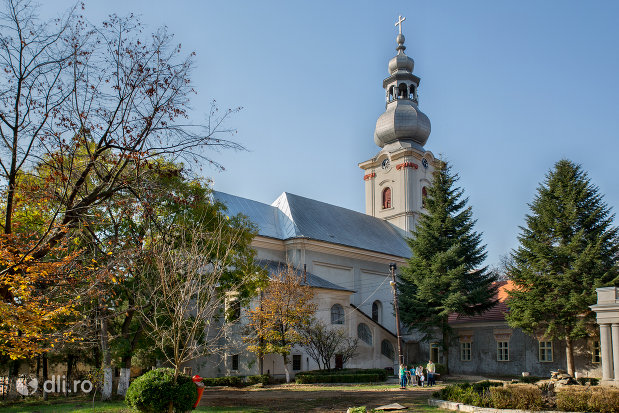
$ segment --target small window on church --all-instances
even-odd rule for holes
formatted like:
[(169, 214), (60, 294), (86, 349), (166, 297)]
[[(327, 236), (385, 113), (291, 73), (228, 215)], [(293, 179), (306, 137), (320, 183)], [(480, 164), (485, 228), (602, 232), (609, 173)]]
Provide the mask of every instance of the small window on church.
[(382, 193), (382, 208), (384, 209), (391, 208), (392, 204), (391, 195), (391, 189), (389, 188), (385, 188)]
[(381, 321), (381, 318), (382, 306), (381, 302), (377, 300), (373, 302), (372, 307), (372, 320), (378, 323), (382, 322)]
[(388, 90), (388, 98), (389, 102), (393, 101), (394, 99), (394, 88), (392, 85)]
[(412, 85), (410, 87), (410, 97), (408, 97), (412, 100), (416, 99), (415, 98), (415, 87), (416, 86)]
[(342, 306), (339, 304), (334, 304), (331, 308), (331, 324), (344, 324), (345, 320), (344, 310)]
[(422, 207), (425, 208), (426, 208), (427, 204), (426, 203), (427, 193), (427, 189), (424, 185), (424, 187), (422, 187)]

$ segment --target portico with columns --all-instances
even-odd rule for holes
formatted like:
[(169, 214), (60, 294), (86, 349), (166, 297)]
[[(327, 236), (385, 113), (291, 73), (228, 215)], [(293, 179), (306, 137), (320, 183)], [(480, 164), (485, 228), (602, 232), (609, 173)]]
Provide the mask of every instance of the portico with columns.
[(598, 323), (600, 327), (600, 347), (602, 370), (602, 384), (609, 385), (619, 386), (619, 288), (615, 287), (606, 287), (596, 289), (597, 295), (597, 304), (590, 307), (596, 314)]

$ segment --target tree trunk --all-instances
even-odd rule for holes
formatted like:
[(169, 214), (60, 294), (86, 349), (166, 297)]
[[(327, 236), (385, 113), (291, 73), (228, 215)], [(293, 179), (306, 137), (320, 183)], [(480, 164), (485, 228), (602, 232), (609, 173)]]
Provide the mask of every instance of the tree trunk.
[(19, 393), (17, 391), (17, 380), (19, 372), (19, 360), (13, 360), (9, 372), (9, 384), (8, 399), (13, 400), (19, 397)]
[(71, 355), (73, 354), (68, 354), (67, 359), (67, 366), (66, 379), (67, 387), (65, 390), (65, 397), (68, 397), (68, 393), (73, 390), (71, 390), (71, 384), (72, 382), (71, 377), (73, 373), (73, 368), (75, 360), (75, 356)]
[[(444, 329), (443, 334), (443, 343), (442, 347), (443, 353), (443, 357), (445, 369), (445, 373), (449, 375), (449, 342), (450, 338), (447, 328)], [(438, 364), (439, 360), (437, 360)]]
[(570, 337), (566, 337), (566, 350), (567, 368), (567, 373), (573, 377), (575, 377), (574, 357), (573, 352), (573, 350), (574, 352), (572, 339)]
[(45, 390), (45, 386), (44, 385), (45, 383), (48, 379), (48, 366), (47, 353), (43, 353), (42, 358), (42, 371), (43, 379), (41, 385), (42, 392), (43, 396), (43, 400), (48, 400), (48, 394)]
[(122, 359), (122, 366), (120, 370), (120, 375), (117, 390), (117, 395), (125, 396), (125, 395), (130, 383), (131, 363), (131, 356), (124, 356)]
[(110, 400), (112, 395), (113, 379), (113, 373), (111, 365), (111, 356), (108, 341), (108, 326), (107, 319), (104, 315), (101, 320), (101, 349), (103, 357), (102, 365), (103, 375), (103, 379), (102, 400)]
[(283, 355), (284, 362), (284, 366), (286, 381), (286, 383), (290, 383), (290, 374), (289, 369), (287, 356), (285, 355)]

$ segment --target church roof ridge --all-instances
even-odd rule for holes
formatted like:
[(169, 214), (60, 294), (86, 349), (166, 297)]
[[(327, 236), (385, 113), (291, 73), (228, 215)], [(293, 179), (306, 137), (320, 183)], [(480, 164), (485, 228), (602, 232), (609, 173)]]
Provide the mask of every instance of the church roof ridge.
[(230, 214), (242, 213), (258, 226), (260, 235), (280, 239), (305, 238), (354, 247), (370, 251), (374, 251), (405, 258), (410, 257), (410, 249), (406, 241), (407, 233), (389, 222), (360, 212), (287, 192), (284, 192), (270, 205), (217, 191), (213, 191), (214, 197), (226, 205)]

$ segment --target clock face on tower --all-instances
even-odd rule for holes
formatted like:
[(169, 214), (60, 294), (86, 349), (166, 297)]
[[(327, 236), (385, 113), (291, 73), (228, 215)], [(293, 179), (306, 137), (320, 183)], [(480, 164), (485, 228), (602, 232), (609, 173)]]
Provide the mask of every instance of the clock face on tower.
[(383, 170), (389, 170), (390, 168), (390, 160), (387, 158), (383, 160), (381, 166)]

